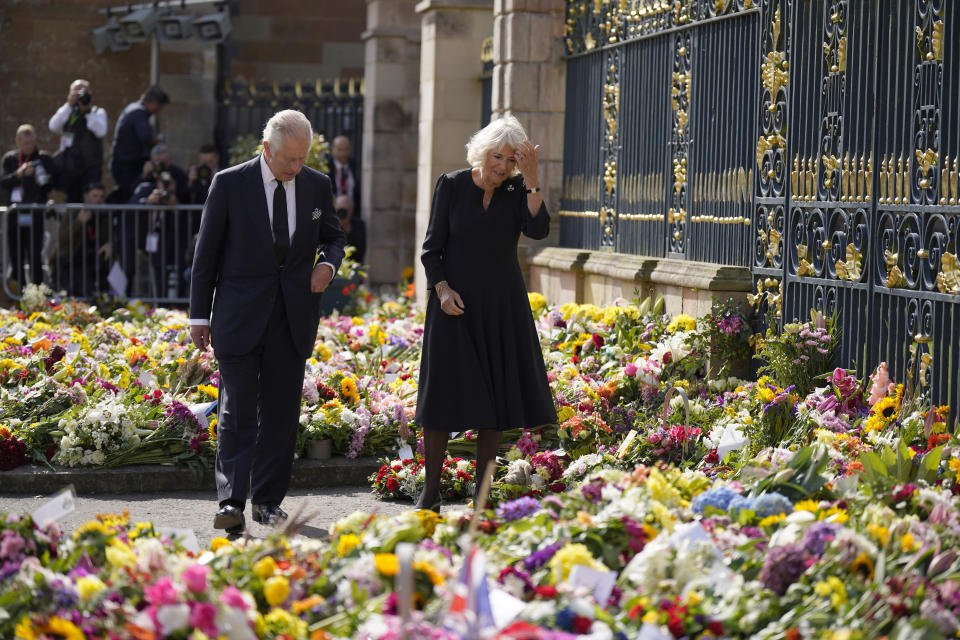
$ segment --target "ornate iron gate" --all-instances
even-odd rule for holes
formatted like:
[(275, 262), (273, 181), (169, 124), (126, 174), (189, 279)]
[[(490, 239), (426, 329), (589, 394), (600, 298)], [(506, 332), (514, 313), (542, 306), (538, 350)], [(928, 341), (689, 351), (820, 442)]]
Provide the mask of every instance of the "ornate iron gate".
[(759, 290), (769, 292), (784, 321), (806, 317), (812, 307), (839, 314), (843, 336), (841, 360), (864, 374), (885, 359), (900, 380), (912, 375), (940, 401), (960, 407), (960, 267), (957, 260), (960, 213), (960, 3), (943, 0), (673, 0), (567, 1), (568, 92), (561, 239), (562, 245), (751, 267)]

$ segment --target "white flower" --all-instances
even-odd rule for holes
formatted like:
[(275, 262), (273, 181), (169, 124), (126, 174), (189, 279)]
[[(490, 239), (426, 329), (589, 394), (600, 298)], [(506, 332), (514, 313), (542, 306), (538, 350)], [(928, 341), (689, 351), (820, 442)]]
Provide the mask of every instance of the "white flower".
[(163, 636), (170, 635), (177, 631), (187, 628), (189, 622), (190, 610), (189, 605), (183, 603), (172, 605), (163, 605), (158, 608), (156, 614), (157, 620), (161, 627), (160, 631)]

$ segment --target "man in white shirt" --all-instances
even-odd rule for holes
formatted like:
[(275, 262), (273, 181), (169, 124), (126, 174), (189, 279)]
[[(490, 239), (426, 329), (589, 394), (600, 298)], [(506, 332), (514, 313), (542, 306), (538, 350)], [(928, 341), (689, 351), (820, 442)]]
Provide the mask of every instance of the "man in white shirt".
[(71, 83), (67, 100), (49, 120), (49, 128), (52, 133), (61, 135), (59, 150), (54, 156), (55, 165), (59, 174), (57, 184), (58, 188), (65, 192), (68, 202), (81, 202), (85, 185), (102, 182), (103, 139), (107, 132), (108, 125), (106, 110), (93, 104), (89, 81), (79, 78)]

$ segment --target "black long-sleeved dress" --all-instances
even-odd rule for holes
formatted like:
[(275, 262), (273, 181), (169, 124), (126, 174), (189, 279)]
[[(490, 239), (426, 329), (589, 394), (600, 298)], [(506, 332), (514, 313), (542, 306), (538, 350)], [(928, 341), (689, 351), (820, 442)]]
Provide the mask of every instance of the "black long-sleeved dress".
[[(483, 190), (475, 184), (469, 168), (441, 176), (436, 183), (429, 223), (421, 257), (429, 287), (415, 422), (424, 429), (455, 432), (470, 429), (506, 429), (555, 423), (555, 408), (517, 254), (520, 233), (539, 240), (549, 233), (549, 215), (544, 205), (534, 218), (527, 207), (526, 188), (521, 177), (509, 178), (495, 191), (487, 210), (482, 209)], [(444, 279), (462, 298), (466, 313), (454, 317), (443, 312), (433, 286)]]

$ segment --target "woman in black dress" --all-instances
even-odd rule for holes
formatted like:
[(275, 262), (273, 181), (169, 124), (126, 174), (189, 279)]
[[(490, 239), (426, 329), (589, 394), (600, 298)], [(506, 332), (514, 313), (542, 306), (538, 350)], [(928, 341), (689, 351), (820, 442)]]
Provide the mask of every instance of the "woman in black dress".
[(502, 430), (555, 423), (556, 413), (518, 259), (517, 246), (520, 233), (539, 240), (549, 233), (549, 216), (541, 196), (538, 172), (538, 152), (515, 117), (505, 116), (477, 132), (466, 146), (469, 168), (442, 175), (435, 185), (431, 215), (421, 256), (429, 288), (415, 422), (424, 430), (425, 484), (416, 507), (439, 510), (440, 480), (449, 433), (477, 429), (477, 484), (490, 459), (495, 459)]

